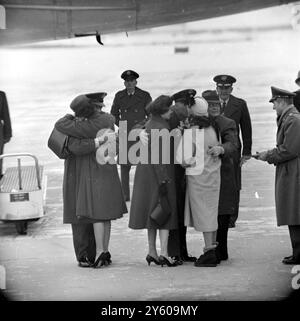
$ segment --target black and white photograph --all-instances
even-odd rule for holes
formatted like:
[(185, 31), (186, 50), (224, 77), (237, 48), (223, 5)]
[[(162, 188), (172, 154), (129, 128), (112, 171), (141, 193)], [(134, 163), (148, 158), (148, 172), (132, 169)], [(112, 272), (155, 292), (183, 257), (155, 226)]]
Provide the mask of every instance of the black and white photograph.
[[(299, 296), (300, 282), (300, 1), (158, 0), (5, 0), (0, 2), (0, 288), (2, 301), (100, 301), (97, 318), (107, 316), (132, 318), (140, 316), (201, 316), (201, 302), (290, 301)], [(148, 303), (142, 312), (136, 308), (118, 309), (124, 301)]]

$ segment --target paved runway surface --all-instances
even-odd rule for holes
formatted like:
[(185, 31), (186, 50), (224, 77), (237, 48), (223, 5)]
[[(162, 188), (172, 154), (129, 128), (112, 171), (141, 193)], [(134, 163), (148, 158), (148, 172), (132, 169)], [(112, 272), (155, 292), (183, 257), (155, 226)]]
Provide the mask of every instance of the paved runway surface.
[[(123, 87), (119, 75), (123, 69), (136, 69), (141, 75), (139, 86), (150, 91), (154, 98), (162, 93), (171, 94), (183, 88), (195, 88), (198, 92), (213, 87), (212, 77), (218, 73), (231, 73), (239, 79), (234, 89), (234, 94), (247, 100), (253, 123), (253, 152), (274, 146), (276, 129), (275, 116), (269, 101), (271, 85), (295, 90), (293, 81), (300, 65), (300, 52), (297, 35), (292, 30), (272, 33), (243, 35), (231, 34), (222, 42), (222, 35), (198, 36), (197, 40), (188, 38), (190, 51), (186, 54), (173, 54), (177, 38), (170, 38), (167, 43), (153, 44), (153, 35), (145, 34), (125, 38), (111, 37), (106, 46), (100, 47), (90, 41), (72, 41), (18, 49), (6, 49), (0, 51), (2, 90), (6, 91), (9, 99), (14, 135), (12, 141), (7, 145), (6, 152), (30, 152), (36, 155), (44, 166), (48, 181), (45, 218), (30, 224), (27, 236), (17, 235), (13, 224), (0, 223), (0, 262), (6, 269), (6, 295), (15, 300), (278, 300), (286, 297), (291, 290), (291, 266), (286, 266), (281, 263), (282, 258), (291, 253), (287, 227), (276, 227), (274, 200), (274, 167), (252, 159), (243, 167), (243, 187), (241, 198), (240, 216), (236, 228), (229, 231), (229, 260), (214, 268), (197, 268), (188, 263), (174, 268), (148, 267), (145, 259), (147, 252), (147, 239), (145, 231), (133, 231), (128, 228), (128, 214), (118, 221), (113, 222), (111, 240), (112, 265), (101, 269), (82, 269), (77, 267), (73, 250), (70, 226), (62, 224), (62, 186), (63, 162), (55, 157), (47, 147), (46, 143), (54, 121), (69, 111), (68, 106), (73, 97), (80, 93), (105, 90), (109, 93), (106, 102), (108, 111), (115, 92)], [(188, 229), (188, 245), (190, 253), (197, 256), (202, 252), (203, 237), (192, 229)], [(156, 38), (165, 39), (166, 35), (157, 33)], [(282, 46), (277, 45), (280, 36)]]

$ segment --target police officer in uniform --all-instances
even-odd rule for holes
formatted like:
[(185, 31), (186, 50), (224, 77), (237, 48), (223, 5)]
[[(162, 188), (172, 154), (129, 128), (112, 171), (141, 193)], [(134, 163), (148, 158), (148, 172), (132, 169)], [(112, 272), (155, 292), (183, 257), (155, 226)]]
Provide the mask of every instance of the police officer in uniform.
[[(245, 101), (232, 95), (233, 88), (232, 84), (236, 82), (236, 80), (233, 76), (227, 75), (216, 75), (213, 79), (216, 84), (216, 90), (220, 100), (221, 106), (221, 113), (226, 117), (234, 120), (236, 124), (238, 137), (238, 144), (239, 142), (238, 150), (240, 157), (234, 159), (236, 174), (238, 193), (237, 204), (235, 213), (230, 217), (229, 227), (234, 227), (238, 216), (239, 205), (241, 185), (241, 167), (245, 162), (251, 158), (252, 136), (252, 131), (251, 120), (247, 105)], [(241, 143), (240, 136), (241, 131), (242, 141)]]
[(271, 87), (272, 97), (269, 101), (273, 104), (273, 108), (277, 112), (277, 143), (276, 147), (270, 150), (258, 153), (257, 158), (260, 160), (265, 161), (276, 166), (275, 183), (275, 198), (277, 221), (277, 226), (288, 225), (292, 248), (292, 255), (285, 257), (282, 262), (285, 264), (291, 264), (293, 265), (300, 264), (300, 172), (300, 114), (293, 104), (294, 93), (275, 87)]
[[(111, 110), (111, 114), (115, 117), (116, 121), (116, 125), (119, 126), (119, 121), (127, 121), (127, 133), (123, 134), (129, 134), (130, 130), (136, 125), (147, 118), (147, 114), (146, 107), (152, 100), (152, 99), (149, 93), (137, 87), (137, 78), (139, 78), (139, 74), (132, 70), (125, 70), (121, 75), (121, 77), (124, 81), (125, 89), (117, 92), (114, 98), (113, 104)], [(125, 201), (130, 201), (129, 174), (131, 165), (127, 157), (127, 164), (120, 164), (121, 170), (121, 180), (124, 197)], [(136, 142), (127, 142), (127, 152), (129, 148)], [(118, 134), (122, 135), (122, 131)]]
[[(0, 155), (4, 154), (3, 153), (4, 148), (4, 144), (8, 143), (10, 140), (12, 136), (11, 122), (10, 118), (8, 105), (5, 93), (2, 91), (0, 91)], [(0, 179), (1, 179), (3, 175), (2, 170), (2, 160), (0, 160)]]

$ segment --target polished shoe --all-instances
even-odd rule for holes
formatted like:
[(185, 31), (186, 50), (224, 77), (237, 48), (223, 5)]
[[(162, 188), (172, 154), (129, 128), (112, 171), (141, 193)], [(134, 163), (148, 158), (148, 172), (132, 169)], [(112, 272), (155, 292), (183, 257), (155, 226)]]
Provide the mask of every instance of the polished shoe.
[(150, 255), (149, 254), (146, 256), (146, 260), (148, 264), (149, 267), (152, 261), (153, 262), (157, 265), (161, 265), (160, 264), (159, 260), (158, 260)]
[(102, 252), (96, 260), (92, 266), (94, 268), (99, 268), (103, 266), (108, 265), (106, 264), (107, 260), (107, 254), (104, 252)]
[(218, 259), (217, 258), (215, 249), (212, 249), (205, 252), (205, 253), (198, 258), (194, 264), (197, 267), (216, 267), (218, 263)]
[(81, 267), (85, 268), (86, 267), (92, 267), (93, 263), (90, 261), (89, 260), (87, 257), (85, 257), (81, 258), (78, 262), (78, 266)]
[(194, 262), (198, 259), (196, 257), (188, 255), (188, 254), (181, 256), (182, 261), (185, 262)]
[(104, 265), (110, 265), (112, 263), (111, 256), (110, 252), (108, 251), (109, 252), (105, 252), (105, 262), (108, 263)]
[(159, 262), (162, 267), (165, 265), (167, 265), (169, 267), (174, 267), (178, 265), (177, 263), (170, 258), (167, 258), (161, 255), (159, 257)]
[(291, 257), (284, 258), (282, 261), (282, 263), (290, 265), (295, 265), (300, 264), (300, 259), (296, 260), (298, 259), (294, 258), (294, 256), (289, 256)]
[(293, 255), (288, 256), (284, 257), (285, 261), (287, 259), (289, 259), (293, 258)]
[(215, 250), (218, 263), (218, 264), (222, 261), (228, 260), (228, 253), (226, 249), (220, 250), (217, 246), (216, 250)]
[(179, 256), (173, 256), (170, 258), (178, 264), (176, 265), (182, 265), (183, 263), (183, 261), (181, 257)]

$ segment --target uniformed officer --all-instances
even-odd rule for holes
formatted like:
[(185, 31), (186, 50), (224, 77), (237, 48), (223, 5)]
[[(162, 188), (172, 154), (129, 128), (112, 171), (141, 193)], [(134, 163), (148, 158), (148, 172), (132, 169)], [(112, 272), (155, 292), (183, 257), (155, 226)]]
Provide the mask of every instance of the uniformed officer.
[[(0, 155), (3, 155), (4, 145), (9, 142), (12, 136), (11, 122), (10, 118), (8, 105), (5, 93), (2, 91), (0, 91)], [(3, 176), (2, 171), (2, 160), (0, 160), (0, 180)]]
[[(147, 115), (146, 107), (152, 100), (152, 99), (149, 93), (137, 87), (137, 78), (139, 78), (139, 74), (132, 70), (126, 70), (121, 74), (121, 78), (125, 80), (124, 81), (125, 89), (117, 92), (115, 96), (111, 110), (111, 114), (115, 117), (116, 121), (116, 125), (119, 126), (119, 121), (127, 121), (127, 135), (130, 131), (136, 124), (146, 119)], [(131, 165), (127, 158), (127, 164), (120, 164), (121, 170), (121, 182), (125, 200), (130, 201), (129, 175)], [(127, 152), (133, 143), (135, 142), (127, 142)]]
[[(185, 190), (185, 170), (180, 164), (175, 164), (175, 174), (176, 196), (177, 203), (178, 225), (178, 229), (174, 230), (170, 230), (169, 234), (168, 245), (168, 252), (171, 257), (176, 260), (177, 263), (182, 264), (182, 262), (195, 262), (197, 258), (188, 254), (186, 239), (186, 233), (187, 229), (184, 223)], [(191, 105), (195, 104), (194, 98), (196, 94), (196, 90), (192, 89), (186, 89), (173, 94), (172, 97), (175, 103), (169, 122), (170, 128), (173, 129), (180, 125), (180, 121), (183, 121), (188, 115), (188, 110)]]
[(300, 114), (293, 104), (294, 93), (275, 87), (271, 87), (272, 95), (270, 102), (273, 103), (273, 108), (277, 114), (277, 147), (270, 150), (258, 153), (258, 159), (276, 165), (275, 188), (275, 198), (277, 221), (277, 226), (288, 225), (293, 253), (289, 256), (285, 257), (282, 262), (285, 264), (300, 264), (300, 178)]
[[(234, 227), (238, 216), (239, 205), (241, 185), (241, 167), (245, 162), (251, 158), (252, 136), (252, 132), (251, 119), (246, 102), (242, 99), (236, 97), (231, 94), (233, 90), (233, 83), (237, 82), (233, 76), (227, 75), (218, 75), (213, 78), (216, 84), (216, 90), (218, 94), (220, 100), (221, 106), (221, 112), (224, 116), (234, 120), (236, 123), (238, 138), (238, 144), (239, 142), (238, 151), (241, 157), (235, 159), (234, 163), (236, 171), (237, 177), (236, 176), (237, 181), (238, 195), (237, 202), (236, 211), (230, 218), (229, 227)], [(240, 136), (241, 131), (242, 141), (241, 143)]]

